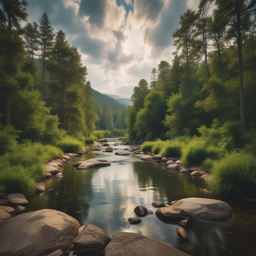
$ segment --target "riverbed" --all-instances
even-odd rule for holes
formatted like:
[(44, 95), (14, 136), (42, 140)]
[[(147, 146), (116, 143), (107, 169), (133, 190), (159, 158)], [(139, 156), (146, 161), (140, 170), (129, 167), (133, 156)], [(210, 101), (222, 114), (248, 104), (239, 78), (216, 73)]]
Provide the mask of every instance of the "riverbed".
[[(142, 205), (154, 212), (158, 209), (152, 206), (152, 201), (160, 201), (168, 204), (172, 201), (189, 197), (209, 197), (204, 192), (205, 185), (199, 178), (166, 169), (166, 164), (151, 161), (143, 162), (139, 157), (131, 156), (118, 156), (113, 153), (121, 151), (130, 146), (112, 146), (118, 141), (112, 138), (109, 143), (115, 150), (111, 153), (97, 151), (87, 154), (82, 158), (73, 158), (72, 162), (66, 163), (62, 172), (64, 178), (55, 178), (45, 181), (46, 191), (42, 194), (29, 198), (30, 203), (26, 208), (26, 212), (47, 208), (62, 211), (77, 219), (81, 225), (93, 224), (103, 229), (110, 237), (117, 232), (135, 232), (156, 240), (170, 243), (177, 248), (191, 255), (197, 256), (256, 255), (256, 204), (252, 202), (239, 202), (227, 201), (231, 206), (234, 213), (230, 220), (214, 222), (202, 222), (196, 221), (187, 229), (188, 241), (184, 243), (178, 236), (176, 230), (178, 225), (164, 223), (157, 218), (155, 214), (142, 217), (142, 222), (137, 225), (130, 225), (127, 218), (135, 216), (134, 209), (137, 205)], [(111, 166), (92, 170), (78, 170), (72, 169), (72, 163), (97, 157), (105, 159), (111, 162)]]

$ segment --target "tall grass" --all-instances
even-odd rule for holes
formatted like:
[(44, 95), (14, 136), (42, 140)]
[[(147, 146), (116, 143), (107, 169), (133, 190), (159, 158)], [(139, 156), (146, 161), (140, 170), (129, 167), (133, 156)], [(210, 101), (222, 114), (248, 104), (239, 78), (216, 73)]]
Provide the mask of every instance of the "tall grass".
[(219, 159), (223, 153), (223, 149), (212, 146), (208, 146), (202, 141), (194, 139), (182, 150), (182, 164), (186, 165), (187, 166), (197, 165), (201, 165), (203, 161), (207, 158), (214, 159)]
[(177, 141), (168, 141), (165, 146), (161, 149), (160, 154), (161, 155), (165, 157), (179, 157), (181, 156), (182, 148), (184, 145), (184, 143)]
[(144, 152), (152, 152), (152, 148), (153, 148), (155, 142), (149, 141), (144, 142), (141, 146), (141, 150)]
[(250, 154), (244, 153), (235, 153), (226, 156), (219, 161), (215, 161), (212, 170), (211, 169), (212, 178), (209, 180), (208, 185), (210, 192), (216, 195), (235, 196), (256, 196), (256, 160), (255, 156)]
[(214, 163), (214, 160), (210, 159), (211, 158), (206, 158), (203, 162), (200, 169), (202, 170), (200, 171), (210, 172), (213, 167)]
[(72, 153), (78, 151), (80, 151), (83, 147), (84, 146), (82, 142), (79, 141), (79, 140), (69, 136), (64, 137), (62, 140), (57, 143), (57, 147), (61, 148), (65, 153)]
[(6, 153), (5, 155), (0, 157), (0, 183), (1, 185), (0, 190), (5, 191), (9, 193), (13, 193), (18, 192), (26, 194), (33, 194), (36, 190), (36, 182), (39, 182), (45, 175), (44, 168), (44, 164), (48, 161), (62, 156), (63, 152), (61, 149), (50, 145), (44, 146), (42, 144), (38, 143), (25, 142), (25, 143), (16, 146), (14, 150), (10, 153)]
[(155, 141), (153, 146), (152, 148), (152, 152), (155, 154), (159, 154), (163, 147), (164, 148), (166, 144), (166, 142), (164, 141), (159, 140)]
[(97, 139), (111, 137), (113, 137), (113, 133), (111, 131), (103, 130), (97, 130), (99, 131), (94, 131), (93, 134), (96, 138)]

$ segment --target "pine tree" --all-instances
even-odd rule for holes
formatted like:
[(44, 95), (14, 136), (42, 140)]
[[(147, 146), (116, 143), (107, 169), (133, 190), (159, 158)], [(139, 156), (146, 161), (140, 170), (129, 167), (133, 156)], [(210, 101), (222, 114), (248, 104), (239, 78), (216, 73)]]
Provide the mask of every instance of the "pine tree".
[(54, 34), (53, 29), (46, 13), (45, 11), (44, 13), (39, 20), (40, 24), (39, 28), (40, 36), (41, 53), (42, 67), (42, 72), (43, 70), (42, 79), (42, 93), (44, 99), (45, 97), (45, 87), (46, 67), (46, 60), (49, 58), (51, 50), (52, 50), (53, 46)]

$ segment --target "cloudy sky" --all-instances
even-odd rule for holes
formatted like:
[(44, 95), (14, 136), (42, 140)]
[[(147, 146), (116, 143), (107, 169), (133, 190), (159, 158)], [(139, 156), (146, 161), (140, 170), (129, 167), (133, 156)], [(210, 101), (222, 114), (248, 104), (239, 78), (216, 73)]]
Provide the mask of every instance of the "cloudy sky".
[(91, 81), (92, 87), (102, 93), (115, 94), (123, 97), (130, 98), (134, 86), (138, 84), (139, 80), (143, 78), (150, 82), (150, 73), (152, 69), (157, 67), (161, 60), (165, 60), (171, 63), (172, 59), (172, 52), (176, 49), (172, 46), (173, 42), (172, 34), (179, 26), (180, 15), (188, 9), (186, 8), (196, 9), (200, 0), (42, 0), (26, 0), (29, 4), (27, 9), (29, 16), (29, 21), (33, 21), (39, 22), (39, 18), (45, 11), (48, 15), (50, 21), (56, 32), (61, 29), (66, 33), (68, 42), (78, 48), (82, 56), (83, 63), (88, 69), (88, 75), (87, 80)]

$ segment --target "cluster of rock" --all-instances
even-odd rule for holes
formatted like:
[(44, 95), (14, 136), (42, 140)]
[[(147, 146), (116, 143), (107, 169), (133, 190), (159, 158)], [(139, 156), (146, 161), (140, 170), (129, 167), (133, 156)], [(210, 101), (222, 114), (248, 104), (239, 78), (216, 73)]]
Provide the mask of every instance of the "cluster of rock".
[(110, 256), (117, 255), (121, 256), (142, 255), (158, 255), (165, 256), (169, 255), (178, 256), (186, 256), (187, 254), (180, 251), (168, 243), (165, 243), (150, 239), (138, 234), (134, 233), (119, 232), (115, 234), (111, 238), (99, 227), (89, 224), (81, 227), (77, 220), (64, 213), (55, 210), (46, 209), (19, 215), (4, 222), (0, 223), (0, 238), (1, 244), (0, 251), (0, 255), (11, 256), (29, 255), (32, 256), (64, 256), (64, 254), (69, 254), (73, 249), (78, 256), (86, 255), (91, 256)]
[(111, 162), (110, 164), (107, 160), (96, 158), (92, 158), (94, 159), (90, 159), (85, 161), (81, 161), (74, 164), (71, 166), (79, 170), (88, 169), (103, 167), (105, 167), (111, 165)]
[(25, 206), (29, 204), (28, 200), (26, 198), (23, 194), (19, 193), (15, 193), (9, 194), (3, 193), (1, 194), (0, 195), (0, 223), (3, 222), (12, 217), (17, 213), (18, 213), (22, 212), (25, 208)]

